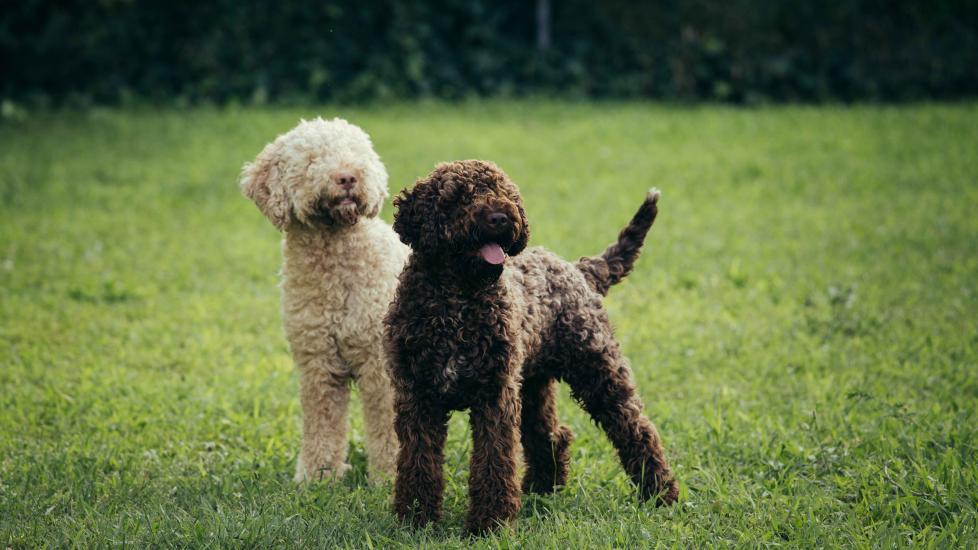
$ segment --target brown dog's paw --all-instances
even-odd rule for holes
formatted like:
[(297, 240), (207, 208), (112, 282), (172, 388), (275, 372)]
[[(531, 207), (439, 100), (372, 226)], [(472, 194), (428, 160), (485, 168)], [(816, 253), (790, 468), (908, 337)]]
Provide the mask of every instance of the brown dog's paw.
[(674, 504), (678, 499), (679, 490), (678, 483), (673, 477), (658, 484), (658, 490), (654, 493), (656, 506), (668, 506)]
[(671, 505), (678, 500), (679, 490), (678, 483), (673, 476), (669, 472), (667, 477), (663, 477), (653, 474), (648, 478), (643, 480), (640, 485), (639, 498), (643, 501), (653, 500), (656, 506), (666, 506)]
[(521, 499), (517, 496), (513, 498), (503, 498), (497, 501), (480, 505), (476, 503), (470, 508), (465, 524), (465, 530), (469, 535), (480, 536), (495, 531), (515, 520), (521, 507)]
[(421, 529), (430, 524), (437, 523), (441, 518), (441, 514), (440, 510), (422, 506), (416, 504), (412, 509), (403, 506), (399, 506), (395, 502), (395, 514), (400, 522), (410, 524), (413, 528)]
[(505, 527), (507, 525), (499, 520), (476, 519), (470, 518), (465, 522), (465, 531), (469, 536), (476, 537), (484, 536)]

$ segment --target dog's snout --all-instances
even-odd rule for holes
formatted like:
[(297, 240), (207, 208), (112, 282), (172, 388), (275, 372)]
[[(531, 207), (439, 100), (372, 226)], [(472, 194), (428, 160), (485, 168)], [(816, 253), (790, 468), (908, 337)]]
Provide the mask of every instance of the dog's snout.
[(485, 217), (485, 224), (491, 229), (501, 229), (506, 227), (509, 222), (509, 217), (505, 213), (497, 212), (488, 212)]
[(348, 191), (352, 189), (356, 185), (358, 180), (356, 175), (350, 172), (340, 172), (333, 175), (332, 178), (333, 182), (337, 185)]

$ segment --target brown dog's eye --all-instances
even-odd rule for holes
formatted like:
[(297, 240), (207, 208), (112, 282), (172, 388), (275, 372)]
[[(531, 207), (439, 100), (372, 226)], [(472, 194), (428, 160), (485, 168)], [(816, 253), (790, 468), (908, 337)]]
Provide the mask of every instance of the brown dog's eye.
[(465, 185), (459, 185), (447, 192), (443, 191), (440, 195), (438, 201), (441, 204), (445, 204), (466, 205), (471, 203), (473, 194), (471, 189)]

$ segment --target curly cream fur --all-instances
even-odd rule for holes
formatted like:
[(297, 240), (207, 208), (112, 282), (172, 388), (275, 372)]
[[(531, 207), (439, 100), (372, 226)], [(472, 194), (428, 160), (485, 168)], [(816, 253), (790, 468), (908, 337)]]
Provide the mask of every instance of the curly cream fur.
[[(383, 350), (383, 318), (396, 288), (397, 278), (410, 252), (388, 225), (376, 218), (387, 195), (387, 173), (365, 132), (342, 119), (301, 121), (302, 123), (266, 146), (253, 163), (244, 165), (240, 188), (275, 226), (283, 231), (282, 310), (284, 328), (300, 375), (300, 395), (303, 412), (303, 439), (295, 476), (296, 482), (342, 475), (350, 468), (346, 462), (347, 407), (351, 380), (359, 385), (364, 411), (366, 444), (371, 478), (393, 475), (398, 443), (393, 428), (392, 391)], [(346, 191), (333, 180), (338, 173), (357, 174), (356, 188)]]

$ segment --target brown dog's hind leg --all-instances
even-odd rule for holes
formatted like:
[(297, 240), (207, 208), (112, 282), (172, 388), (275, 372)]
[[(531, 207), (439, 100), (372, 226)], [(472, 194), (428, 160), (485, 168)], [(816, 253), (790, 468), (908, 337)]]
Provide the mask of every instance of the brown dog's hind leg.
[(523, 491), (549, 495), (557, 487), (566, 484), (569, 464), (569, 448), (574, 433), (567, 427), (559, 424), (556, 407), (557, 382), (552, 378), (533, 378), (525, 381), (522, 389), (523, 399), (521, 425), (521, 438), (526, 466), (523, 482)]
[(494, 402), (483, 403), (473, 407), (470, 412), (470, 420), (473, 442), (469, 482), (470, 506), (466, 522), (466, 530), (471, 533), (480, 534), (490, 531), (516, 516), (521, 506), (521, 497), (517, 472), (518, 435), (520, 412), (519, 392), (516, 388), (507, 386), (502, 389), (498, 398)]
[(396, 412), (395, 427), (400, 443), (397, 459), (397, 471), (394, 492), (394, 506), (396, 514), (401, 521), (410, 519), (414, 525), (420, 527), (441, 518), (444, 482), (443, 475), (444, 447), (447, 435), (448, 414), (443, 411), (435, 411), (415, 406), (413, 402), (399, 398), (395, 408)]
[(642, 403), (637, 395), (626, 360), (621, 355), (616, 342), (612, 341), (603, 349), (582, 354), (581, 360), (566, 372), (564, 378), (571, 386), (574, 397), (578, 400), (605, 432), (616, 449), (626, 472), (637, 486), (642, 500), (654, 497), (657, 505), (669, 505), (678, 499), (678, 485), (667, 463), (659, 434), (654, 425), (642, 414)]

